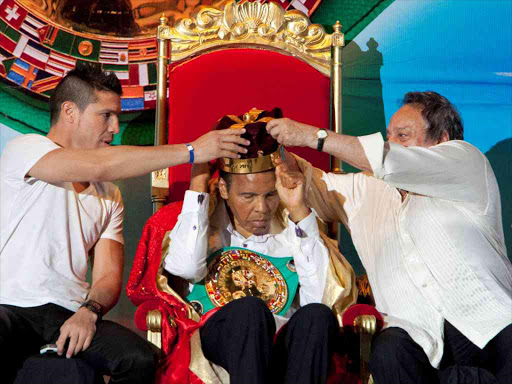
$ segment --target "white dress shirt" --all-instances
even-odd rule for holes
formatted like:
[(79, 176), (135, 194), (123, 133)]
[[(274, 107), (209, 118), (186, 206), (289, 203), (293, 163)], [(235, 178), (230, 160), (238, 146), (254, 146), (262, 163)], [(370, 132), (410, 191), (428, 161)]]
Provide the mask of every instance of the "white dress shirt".
[[(342, 201), (345, 215), (338, 215), (348, 226), (355, 246), (367, 272), (378, 310), (384, 314), (387, 327), (398, 326), (405, 330), (424, 350), (433, 366), (438, 367), (443, 354), (443, 329), (445, 318), (481, 349), (498, 333), (512, 322), (512, 267), (506, 253), (502, 225), (500, 196), (496, 180), (488, 160), (477, 148), (464, 141), (449, 141), (430, 148), (408, 147), (390, 143), (387, 150), (380, 133), (359, 138), (375, 175), (363, 173), (341, 175), (320, 173), (326, 190), (316, 201), (326, 205), (317, 209), (323, 219), (332, 219), (328, 209), (333, 200)], [(398, 188), (409, 191), (403, 203)]]
[[(246, 238), (234, 229), (228, 215), (223, 201), (219, 201), (219, 207), (213, 216), (211, 224), (208, 216), (209, 194), (205, 193), (198, 193), (190, 190), (185, 193), (182, 211), (176, 224), (170, 234), (170, 246), (164, 262), (164, 268), (173, 275), (181, 277), (192, 282), (198, 282), (205, 278), (207, 273), (207, 258), (210, 254), (223, 247), (235, 247), (246, 248), (273, 257), (293, 257), (299, 280), (299, 288), (300, 306), (312, 303), (320, 303), (322, 300), (328, 265), (328, 250), (321, 239), (315, 213), (314, 212), (296, 224), (288, 218), (288, 227), (276, 234), (254, 235)], [(219, 230), (220, 236), (216, 245), (208, 249), (209, 225)], [(278, 327), (284, 324), (284, 318), (276, 315), (276, 320)], [(289, 318), (296, 308), (291, 307), (284, 317)]]

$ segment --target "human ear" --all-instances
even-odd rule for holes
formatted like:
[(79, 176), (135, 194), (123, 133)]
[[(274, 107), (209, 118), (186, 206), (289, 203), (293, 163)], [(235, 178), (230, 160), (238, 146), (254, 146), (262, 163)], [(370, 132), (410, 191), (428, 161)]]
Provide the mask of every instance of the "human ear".
[(227, 184), (223, 178), (219, 178), (218, 186), (221, 197), (226, 200), (228, 199), (228, 191)]
[(60, 118), (61, 117), (62, 117), (69, 123), (73, 123), (75, 120), (77, 116), (78, 109), (76, 104), (70, 101), (66, 101), (61, 104)]

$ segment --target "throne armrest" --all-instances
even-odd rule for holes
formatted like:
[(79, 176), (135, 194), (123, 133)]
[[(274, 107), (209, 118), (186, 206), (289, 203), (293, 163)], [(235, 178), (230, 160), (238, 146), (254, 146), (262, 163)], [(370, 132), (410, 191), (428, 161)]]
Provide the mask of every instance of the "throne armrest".
[[(135, 314), (135, 323), (138, 329), (147, 332), (147, 340), (162, 350), (162, 339), (165, 339), (164, 353), (166, 354), (165, 347), (171, 345), (177, 336), (176, 329), (176, 324), (173, 318), (166, 309), (168, 304), (163, 299), (155, 298), (156, 299), (147, 300), (137, 307)], [(164, 332), (163, 328), (166, 328)]]
[(360, 379), (362, 384), (368, 384), (373, 382), (373, 381), (370, 375), (368, 366), (371, 350), (371, 340), (373, 335), (383, 327), (383, 319), (381, 314), (377, 311), (375, 307), (367, 304), (355, 304), (348, 308), (344, 313), (342, 319), (344, 328), (351, 330), (359, 335), (360, 341), (360, 352), (359, 356), (360, 366)]

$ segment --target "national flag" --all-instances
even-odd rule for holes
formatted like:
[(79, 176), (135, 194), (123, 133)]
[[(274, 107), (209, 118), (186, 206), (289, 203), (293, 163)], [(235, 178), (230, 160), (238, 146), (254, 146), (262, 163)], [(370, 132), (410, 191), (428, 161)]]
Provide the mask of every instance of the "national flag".
[(129, 52), (129, 62), (150, 61), (157, 59), (157, 43), (156, 38), (152, 38), (138, 41), (130, 42), (128, 46)]
[(0, 47), (11, 53), (16, 49), (16, 47), (17, 41), (14, 41), (12, 40), (5, 34), (0, 33)]
[(20, 59), (17, 59), (11, 67), (9, 72), (7, 78), (21, 86), (25, 88), (30, 89), (37, 75), (38, 69), (33, 66), (26, 63)]
[(99, 60), (101, 63), (120, 64), (128, 64), (128, 42), (110, 42), (102, 41), (100, 51)]
[(39, 68), (44, 69), (49, 58), (50, 49), (46, 48), (31, 40), (29, 41), (20, 57), (20, 58), (29, 63), (38, 67)]
[(101, 41), (82, 37), (75, 35), (74, 38), (73, 45), (71, 51), (71, 55), (75, 57), (80, 59), (84, 59), (90, 61), (98, 61), (100, 52), (101, 45)]
[(55, 51), (51, 51), (47, 62), (45, 67), (45, 71), (57, 76), (64, 76), (66, 73), (74, 68), (76, 64), (76, 60), (69, 56), (63, 55)]
[(27, 44), (29, 39), (27, 36), (23, 35), (21, 35), (13, 52), (14, 56), (19, 57), (21, 56)]
[(118, 78), (119, 79), (122, 86), (129, 86), (130, 84), (129, 76), (129, 72), (125, 71), (112, 71)]
[(150, 86), (148, 86), (144, 87), (144, 108), (147, 109), (151, 109), (156, 107), (157, 93), (155, 84)]
[(27, 11), (22, 7), (14, 2), (14, 0), (4, 0), (0, 2), (0, 17), (4, 20), (16, 30), (20, 29), (21, 26), (24, 20), (27, 15)]
[(140, 64), (133, 64), (129, 66), (130, 85), (135, 85), (146, 86), (150, 84), (149, 79), (148, 63), (142, 63)]
[(7, 72), (4, 65), (4, 61), (12, 57), (12, 56), (9, 52), (4, 49), (0, 48), (0, 75), (4, 76), (8, 73)]
[[(75, 39), (75, 35), (59, 29), (52, 26), (46, 30), (47, 32), (43, 40), (43, 44), (57, 51), (66, 55), (70, 55), (72, 50)], [(42, 32), (46, 29), (43, 26)]]
[(47, 92), (55, 88), (59, 82), (62, 78), (60, 76), (56, 76), (44, 71), (40, 70), (37, 74), (32, 86), (31, 90), (38, 93), (42, 93)]
[(52, 25), (45, 25), (37, 29), (37, 31), (40, 43), (52, 47), (56, 39), (59, 29)]
[(39, 36), (38, 29), (39, 29), (46, 25), (43, 21), (29, 14), (25, 18), (20, 28), (20, 30), (36, 41), (39, 41)]
[[(123, 89), (123, 96), (121, 99), (121, 109), (124, 111), (136, 110), (140, 110), (144, 109), (144, 96), (142, 87), (127, 87)], [(125, 97), (125, 93), (129, 93), (127, 94), (131, 97)], [(136, 88), (136, 90), (130, 90), (130, 88)]]

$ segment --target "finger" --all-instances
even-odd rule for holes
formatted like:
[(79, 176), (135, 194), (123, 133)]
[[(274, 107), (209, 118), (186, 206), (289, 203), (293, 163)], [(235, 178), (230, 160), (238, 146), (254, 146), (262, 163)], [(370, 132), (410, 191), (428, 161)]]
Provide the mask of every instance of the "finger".
[(61, 329), (61, 331), (58, 340), (56, 341), (57, 349), (57, 353), (60, 357), (63, 354), (65, 345), (69, 334), (68, 333), (68, 332)]
[(216, 131), (222, 136), (234, 135), (239, 136), (246, 132), (246, 129), (244, 128), (232, 128), (228, 129), (225, 129)]
[(86, 334), (82, 332), (81, 331), (78, 335), (77, 342), (73, 351), (72, 352), (72, 356), (74, 356), (81, 351), (86, 338)]
[(233, 143), (222, 143), (220, 147), (221, 150), (224, 151), (229, 151), (235, 153), (242, 153), (244, 154), (248, 152), (249, 151), (245, 148), (240, 146)]
[(68, 347), (66, 353), (66, 358), (68, 358), (68, 359), (72, 357), (78, 340), (78, 335), (76, 334), (71, 334), (69, 337), (69, 342)]
[(229, 151), (224, 150), (220, 152), (219, 157), (230, 158), (235, 159), (239, 159), (240, 157), (241, 156), (237, 153)]
[(234, 143), (246, 146), (249, 145), (250, 145), (250, 141), (241, 137), (242, 136), (234, 135), (226, 135), (221, 137), (221, 142), (227, 142)]
[(85, 339), (82, 349), (82, 351), (84, 351), (91, 345), (93, 338), (94, 335), (92, 334)]

